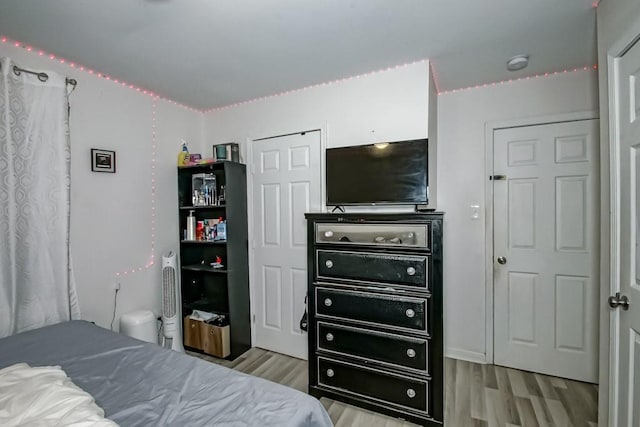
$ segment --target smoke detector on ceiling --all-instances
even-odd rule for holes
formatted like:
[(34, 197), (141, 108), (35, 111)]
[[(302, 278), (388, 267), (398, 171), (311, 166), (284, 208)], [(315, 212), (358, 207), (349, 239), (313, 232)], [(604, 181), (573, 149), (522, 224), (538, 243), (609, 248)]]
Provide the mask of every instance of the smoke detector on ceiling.
[(507, 69), (510, 71), (516, 71), (521, 70), (527, 67), (529, 63), (529, 55), (518, 55), (511, 58), (507, 61)]

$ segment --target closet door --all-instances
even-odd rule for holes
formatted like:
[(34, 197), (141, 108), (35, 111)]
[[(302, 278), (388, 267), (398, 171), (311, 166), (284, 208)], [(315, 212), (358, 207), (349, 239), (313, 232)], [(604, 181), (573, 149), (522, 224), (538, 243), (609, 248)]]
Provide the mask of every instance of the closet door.
[(255, 346), (300, 358), (307, 359), (307, 336), (299, 327), (299, 322), (304, 312), (304, 303), (307, 287), (306, 221), (304, 216), (305, 212), (319, 212), (321, 208), (320, 131), (314, 131), (252, 141), (253, 201), (253, 236), (254, 258), (252, 269), (253, 297), (252, 303), (255, 315)]

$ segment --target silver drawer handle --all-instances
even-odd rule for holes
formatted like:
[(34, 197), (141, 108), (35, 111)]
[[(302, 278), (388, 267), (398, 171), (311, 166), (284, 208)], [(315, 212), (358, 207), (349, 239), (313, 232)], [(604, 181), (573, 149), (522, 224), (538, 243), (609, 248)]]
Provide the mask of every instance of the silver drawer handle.
[(415, 390), (410, 388), (410, 389), (407, 390), (407, 395), (409, 398), (413, 398), (417, 395), (416, 394)]
[(408, 267), (406, 270), (407, 274), (410, 276), (411, 276), (415, 275), (416, 271), (414, 267)]
[(409, 358), (413, 358), (417, 355), (416, 354), (415, 350), (410, 348), (410, 349), (407, 350), (406, 353)]
[(333, 377), (335, 374), (333, 370), (331, 369), (327, 369), (326, 373), (328, 377)]
[(333, 232), (329, 230), (330, 231), (325, 231), (324, 233), (324, 237), (331, 238), (334, 234)]
[(331, 341), (333, 341), (334, 337), (331, 333), (327, 333), (326, 336), (326, 340), (330, 342)]
[(334, 264), (332, 260), (327, 260), (325, 263), (326, 267), (328, 268), (332, 268)]
[(332, 304), (332, 300), (330, 298), (326, 298), (324, 301), (325, 306), (330, 307)]
[[(408, 318), (413, 318), (415, 315), (415, 311), (412, 309), (407, 309), (405, 313)], [(326, 301), (325, 302), (326, 304)]]

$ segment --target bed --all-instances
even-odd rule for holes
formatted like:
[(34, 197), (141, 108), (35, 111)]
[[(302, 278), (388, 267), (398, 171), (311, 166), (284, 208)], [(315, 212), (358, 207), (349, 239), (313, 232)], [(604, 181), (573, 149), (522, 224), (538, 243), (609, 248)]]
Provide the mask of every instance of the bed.
[(318, 400), (296, 390), (233, 370), (187, 355), (168, 350), (107, 330), (85, 321), (70, 321), (0, 339), (0, 369), (24, 362), (32, 366), (61, 366), (73, 383), (94, 397), (97, 404), (104, 409), (106, 417), (123, 426), (265, 426), (318, 427), (333, 426), (328, 415)]

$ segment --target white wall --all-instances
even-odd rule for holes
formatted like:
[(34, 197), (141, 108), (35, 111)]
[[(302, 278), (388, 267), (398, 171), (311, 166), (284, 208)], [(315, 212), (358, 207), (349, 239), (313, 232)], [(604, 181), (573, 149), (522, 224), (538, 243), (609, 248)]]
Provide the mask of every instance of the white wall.
[[(210, 156), (213, 144), (236, 142), (240, 144), (245, 163), (250, 164), (247, 154), (247, 143), (252, 140), (321, 128), (323, 146), (332, 147), (366, 144), (375, 142), (427, 138), (429, 129), (429, 90), (433, 91), (433, 81), (429, 78), (430, 70), (428, 60), (418, 63), (272, 97), (212, 112), (205, 115), (204, 122), (206, 141), (202, 148), (203, 154)], [(249, 199), (249, 227), (251, 240), (253, 216)], [(317, 176), (321, 182), (324, 207), (324, 176)]]
[[(142, 308), (160, 311), (160, 255), (169, 250), (178, 250), (176, 161), (181, 137), (191, 142), (193, 146), (200, 146), (202, 139), (202, 114), (188, 110), (165, 101), (157, 101), (157, 134), (156, 201), (157, 223), (154, 265), (148, 269), (118, 278), (116, 272), (144, 266), (151, 258), (151, 171), (153, 98), (106, 80), (71, 68), (5, 43), (0, 45), (0, 56), (9, 56), (25, 68), (37, 70), (52, 70), (78, 80), (77, 89), (70, 95), (71, 165), (71, 249), (75, 276), (83, 319), (93, 321), (102, 326), (109, 327), (113, 310), (113, 282), (118, 281), (122, 284), (118, 297), (118, 315), (114, 324), (117, 330), (119, 314)], [(116, 150), (117, 170), (116, 174), (90, 172), (90, 148)]]
[(631, 41), (635, 35), (631, 33), (632, 28), (638, 28), (640, 17), (640, 3), (636, 0), (603, 0), (600, 4), (597, 11), (598, 56), (599, 68), (599, 86), (601, 145), (601, 195), (602, 203), (601, 216), (603, 225), (601, 236), (601, 278), (603, 286), (601, 287), (600, 350), (599, 407), (599, 423), (603, 426), (608, 424), (609, 410), (609, 365), (610, 319), (611, 311), (607, 305), (607, 298), (610, 294), (610, 231), (608, 226), (610, 221), (609, 208), (610, 187), (609, 150), (609, 135), (610, 127), (608, 85), (608, 62), (607, 57), (614, 44), (622, 42), (626, 43)]
[(364, 144), (381, 141), (423, 138), (427, 137), (428, 123), (429, 62), (425, 61), (394, 69), (272, 97), (205, 114), (206, 145), (202, 148), (205, 154), (211, 156), (212, 144), (234, 141), (240, 143), (242, 152), (246, 154), (246, 141), (249, 140), (326, 127), (326, 144), (330, 147)]
[(485, 219), (482, 215), (478, 220), (471, 220), (471, 205), (480, 205), (482, 213), (485, 209), (485, 185), (489, 173), (485, 166), (485, 125), (489, 122), (597, 109), (596, 73), (592, 71), (580, 71), (561, 75), (522, 81), (453, 93), (441, 94), (438, 98), (438, 208), (445, 212), (444, 260), (446, 352), (448, 356), (484, 362), (487, 349), (485, 318), (486, 314), (485, 287), (485, 261), (491, 254), (485, 254)]
[[(445, 276), (446, 353), (452, 356), (480, 361), (486, 361), (485, 323), (485, 219), (470, 220), (470, 205), (485, 207), (485, 126), (487, 122), (597, 109), (596, 72), (580, 71), (556, 76), (522, 81), (491, 87), (439, 95), (437, 105), (438, 173), (438, 210), (445, 211)], [(433, 125), (428, 125), (429, 109), (428, 92), (430, 88), (427, 63), (420, 63), (390, 71), (288, 94), (213, 112), (205, 115), (206, 146), (202, 146), (203, 152), (210, 156), (212, 144), (234, 141), (240, 143), (245, 154), (248, 140), (312, 129), (326, 127), (326, 147), (333, 147), (380, 141), (427, 137)]]

